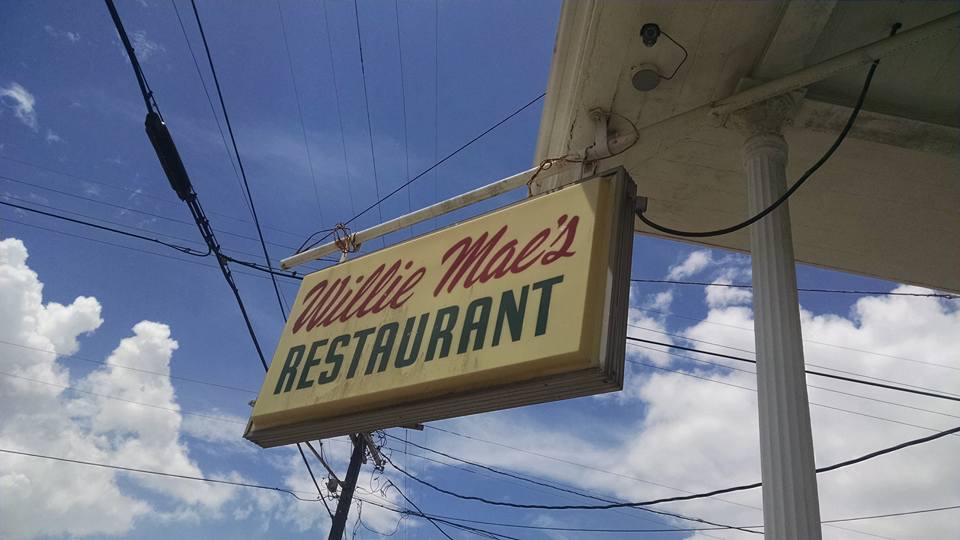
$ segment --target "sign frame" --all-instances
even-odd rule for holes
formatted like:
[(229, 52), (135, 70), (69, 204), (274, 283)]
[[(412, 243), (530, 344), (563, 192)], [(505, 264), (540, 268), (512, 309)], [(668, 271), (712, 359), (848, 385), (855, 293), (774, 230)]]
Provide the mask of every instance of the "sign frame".
[[(494, 210), (498, 212), (591, 181), (609, 182), (612, 201), (610, 221), (612, 227), (603, 270), (608, 274), (604, 280), (600, 308), (598, 364), (585, 369), (530, 378), (521, 381), (491, 384), (482, 388), (448, 393), (362, 411), (323, 418), (297, 421), (285, 425), (257, 426), (255, 414), (251, 416), (244, 434), (245, 438), (265, 448), (393, 427), (411, 426), (425, 422), (621, 390), (623, 386), (627, 317), (632, 259), (636, 197), (636, 186), (624, 167), (617, 167), (547, 193), (540, 194)], [(485, 214), (427, 233), (432, 234), (483, 218)], [(266, 380), (260, 394), (267, 390)], [(417, 241), (418, 237), (405, 242)]]

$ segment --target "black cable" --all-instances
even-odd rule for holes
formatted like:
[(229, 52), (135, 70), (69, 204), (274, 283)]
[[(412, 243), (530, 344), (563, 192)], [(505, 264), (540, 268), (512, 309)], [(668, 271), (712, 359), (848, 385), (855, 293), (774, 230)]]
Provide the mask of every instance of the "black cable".
[[(611, 503), (616, 501), (602, 498), (575, 490), (562, 487), (551, 483), (538, 481), (519, 475), (511, 473), (445, 453), (416, 443), (405, 441), (391, 434), (385, 434), (389, 438), (409, 444), (415, 447), (447, 458), (455, 461), (473, 466), (493, 473), (544, 487), (590, 499)], [(636, 508), (644, 511), (660, 515), (664, 515), (675, 518), (718, 526), (727, 529), (736, 529), (751, 533), (757, 532), (738, 527), (709, 521), (704, 519), (673, 513), (655, 510), (648, 508)]]
[(305, 125), (304, 118), (298, 86), (293, 67), (292, 56), (290, 50), (281, 4), (279, 0), (277, 1), (278, 17), (280, 24), (282, 39), (288, 62), (289, 71), (294, 92), (305, 151), (311, 178), (312, 185), (318, 209), (318, 222), (324, 223), (322, 205), (321, 207), (318, 183), (312, 160), (312, 156), (309, 145)]
[[(181, 188), (176, 192), (180, 198), (185, 201), (203, 238), (211, 252), (216, 255), (218, 265), (233, 294), (264, 371), (268, 371), (264, 354), (227, 261), (224, 257), (211, 225), (204, 212), (189, 180), (183, 170), (184, 178), (177, 179)], [(243, 179), (253, 218), (268, 267), (272, 270), (270, 259), (257, 216), (236, 142), (226, 109), (222, 94), (195, 1), (191, 0), (192, 6), (213, 76), (224, 116), (234, 148)], [(120, 19), (113, 5), (113, 0), (106, 0), (119, 33), (125, 35)], [(285, 321), (286, 316), (276, 276), (269, 274)], [(323, 495), (301, 448), (300, 454), (306, 467), (318, 490), (318, 496), (323, 499)], [(132, 62), (139, 66), (132, 48), (128, 48), (127, 52)], [(147, 103), (149, 123), (151, 109), (147, 94), (143, 94)], [(174, 146), (171, 138), (168, 145)]]
[[(268, 268), (273, 270), (270, 257), (260, 224), (239, 150), (226, 107), (222, 91), (213, 61), (212, 56), (195, 0), (191, 0), (191, 5), (193, 10), (215, 86), (224, 119), (237, 161), (254, 223)], [(270, 274), (273, 286), (280, 308), (281, 314), (286, 322), (286, 313), (278, 284), (274, 275)]]
[[(604, 505), (559, 505), (525, 504), (492, 500), (477, 496), (465, 495), (445, 489), (413, 475), (393, 463), (388, 456), (384, 455), (385, 459), (397, 470), (406, 476), (419, 483), (436, 491), (459, 499), (477, 501), (489, 505), (516, 508), (550, 510), (599, 510), (617, 508), (636, 507), (699, 499), (728, 493), (748, 490), (760, 487), (763, 482), (758, 482), (694, 494), (655, 499), (637, 502), (615, 503)], [(816, 469), (817, 473), (827, 472), (856, 464), (913, 446), (922, 444), (960, 432), (960, 427), (956, 427), (921, 438), (911, 440), (832, 465)]]
[(198, 257), (205, 257), (211, 254), (210, 248), (205, 252), (201, 252), (188, 247), (162, 241), (158, 239), (98, 224), (32, 208), (5, 201), (0, 201), (0, 204), (17, 209), (42, 215), (110, 232), (121, 235), (146, 241), (164, 246), (185, 254)]
[(44, 353), (54, 354), (61, 358), (74, 359), (94, 364), (123, 369), (156, 376), (198, 384), (255, 395), (258, 393), (256, 390), (237, 387), (195, 379), (128, 366), (94, 359), (74, 354), (62, 354), (54, 349), (45, 349), (17, 343), (0, 339), (1, 344)]
[[(279, 487), (163, 472), (67, 458), (0, 448), (0, 452), (7, 454), (96, 467), (187, 480), (280, 492), (290, 495), (298, 500), (306, 502), (316, 502), (320, 499), (310, 499), (297, 496), (298, 492)], [(369, 500), (364, 500), (364, 502), (398, 513), (452, 524), (452, 520), (512, 528), (521, 528), (539, 530), (550, 530), (574, 532), (619, 532), (623, 533), (701, 531), (725, 529), (723, 528), (700, 528), (652, 530), (626, 529), (597, 529), (546, 527), (494, 522), (488, 522), (464, 518), (426, 514), (420, 511), (415, 512), (395, 508)], [(825, 520), (824, 524), (885, 518), (921, 514), (958, 509), (960, 505), (947, 506), (892, 513)], [(750, 526), (745, 528), (759, 528), (762, 526)]]
[(672, 73), (668, 76), (663, 76), (657, 73), (658, 77), (665, 80), (672, 80), (679, 70), (686, 61), (688, 57), (688, 53), (686, 48), (681, 44), (660, 28), (660, 33), (666, 37), (678, 47), (680, 48), (683, 53), (683, 57)]
[(160, 114), (151, 90), (147, 82), (140, 65), (134, 49), (124, 28), (121, 20), (114, 4), (113, 0), (106, 0), (107, 7), (134, 71), (147, 111), (156, 111), (158, 115)]
[[(867, 295), (888, 296), (925, 297), (951, 299), (960, 298), (960, 295), (949, 294), (945, 293), (918, 293), (887, 291), (849, 290), (826, 289), (814, 288), (799, 288), (798, 286), (797, 291), (802, 292)], [(630, 281), (636, 283), (668, 284), (673, 285), (690, 285), (708, 287), (720, 287), (733, 288), (752, 289), (753, 285), (747, 284), (715, 283), (692, 281), (669, 280), (663, 279), (651, 279), (631, 278)]]
[(402, 492), (398, 486), (388, 479), (387, 481), (389, 485), (395, 489), (407, 503), (414, 507), (420, 514), (420, 516), (426, 519), (445, 537), (449, 540), (453, 540), (453, 538), (445, 531), (432, 519), (425, 515), (416, 503), (415, 503)]
[[(204, 92), (208, 105), (216, 124), (227, 157), (233, 171), (242, 195), (243, 191), (242, 181), (240, 177), (239, 171), (231, 155), (226, 136), (224, 133), (208, 88), (202, 74), (200, 66), (188, 35), (177, 5), (176, 0), (170, 0), (180, 28), (189, 52), (202, 88)], [(249, 208), (244, 197), (244, 204)]]
[[(482, 132), (415, 176), (409, 179), (392, 191), (345, 222), (344, 225), (348, 225), (360, 217), (373, 208), (385, 201), (423, 176), (433, 170), (495, 129), (508, 121), (546, 96), (544, 92)], [(329, 233), (305, 249), (309, 249), (330, 237), (331, 233)]]
[(298, 496), (297, 492), (283, 488), (256, 484), (216, 479), (156, 471), (74, 459), (46, 455), (0, 448), (0, 452), (8, 454), (37, 458), (70, 463), (117, 470), (174, 478), (249, 488), (266, 490), (285, 493), (292, 496), (298, 500), (306, 502), (316, 502), (320, 499), (309, 499)]
[[(642, 533), (712, 531), (727, 530), (727, 527), (701, 527), (666, 529), (614, 529), (559, 527), (541, 526), (512, 523), (485, 521), (467, 518), (429, 514), (430, 518), (510, 528), (550, 531), (577, 532), (616, 533)], [(822, 524), (827, 524), (912, 515), (959, 509), (960, 505), (946, 506), (883, 514), (834, 519), (821, 521)], [(742, 529), (762, 529), (763, 525), (743, 526)], [(407, 515), (413, 515), (417, 517), (423, 517), (411, 512)]]
[[(858, 117), (876, 70), (879, 64), (879, 60), (875, 60), (871, 65), (856, 103), (848, 120), (835, 141), (820, 159), (809, 168), (789, 189), (775, 201), (763, 210), (746, 220), (735, 225), (715, 230), (701, 231), (686, 231), (663, 226), (654, 222), (645, 216), (643, 211), (637, 210), (636, 215), (646, 225), (658, 231), (671, 235), (690, 238), (703, 238), (729, 234), (747, 227), (768, 215), (789, 199), (819, 168), (829, 160), (845, 139)], [(895, 34), (901, 25), (897, 23), (893, 27), (891, 35)]]
[[(881, 383), (850, 377), (817, 371), (804, 369), (805, 373), (812, 375), (881, 388), (930, 397), (960, 402), (960, 397), (910, 388), (903, 386), (893, 385)], [(749, 363), (756, 364), (757, 360), (719, 353), (706, 351), (694, 348), (677, 345), (651, 340), (628, 336), (625, 338), (629, 341), (641, 342), (656, 345), (733, 360)]]
[[(362, 86), (365, 109), (366, 123), (367, 123), (375, 187), (376, 197), (380, 202), (380, 189), (374, 145), (371, 118), (365, 73), (365, 66), (357, 0), (353, 1), (354, 6), (356, 29), (357, 34)], [(379, 202), (376, 205), (378, 212), (379, 222), (383, 222), (382, 208)], [(381, 243), (385, 245), (385, 239), (381, 237)]]
[[(68, 197), (118, 209), (125, 212), (130, 212), (140, 214), (154, 218), (189, 226), (195, 226), (193, 222), (183, 220), (131, 207), (87, 197), (74, 193), (41, 185), (24, 180), (0, 174), (0, 179), (40, 189)], [(254, 237), (228, 231), (218, 230), (219, 233), (250, 241), (258, 241)], [(293, 249), (293, 247), (285, 244), (274, 242), (269, 242), (270, 244), (289, 249)]]
[[(960, 419), (960, 415), (956, 415), (897, 402), (880, 399), (864, 395), (852, 393), (825, 387), (813, 385), (808, 383), (806, 387), (810, 388), (857, 398), (928, 413)], [(630, 346), (669, 355), (699, 363), (705, 364), (754, 375), (756, 372), (720, 363), (701, 359), (634, 343), (628, 343)], [(628, 362), (687, 375), (694, 375), (681, 371), (677, 371), (633, 360), (627, 358)], [(810, 402), (811, 405), (826, 407), (853, 414), (862, 415), (863, 413), (836, 408), (821, 404)], [(915, 427), (920, 427), (933, 431), (938, 430), (912, 424), (906, 424)], [(737, 385), (738, 388), (742, 388), (752, 391), (757, 389)], [(703, 379), (719, 383), (724, 382), (707, 378)], [(891, 419), (882, 418), (888, 421), (902, 423)]]

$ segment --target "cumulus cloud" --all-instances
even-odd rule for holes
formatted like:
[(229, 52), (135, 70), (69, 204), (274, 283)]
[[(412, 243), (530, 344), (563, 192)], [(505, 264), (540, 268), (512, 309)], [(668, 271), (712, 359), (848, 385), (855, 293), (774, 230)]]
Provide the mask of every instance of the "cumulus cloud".
[(7, 86), (0, 88), (0, 102), (12, 110), (16, 118), (35, 131), (38, 129), (37, 117), (35, 109), (36, 98), (25, 88), (17, 82), (11, 82)]
[[(79, 351), (79, 338), (102, 325), (101, 305), (95, 298), (80, 296), (67, 305), (43, 301), (43, 283), (27, 263), (28, 252), (21, 240), (0, 240), (0, 376), (0, 448), (186, 475), (248, 481), (238, 473), (202, 471), (182, 433), (220, 443), (231, 435), (212, 427), (184, 427), (176, 392), (169, 378), (170, 364), (178, 345), (167, 325), (149, 321), (138, 322), (106, 359), (106, 365), (83, 376), (74, 376), (59, 357)], [(312, 517), (288, 516), (286, 501), (273, 494), (262, 494), (223, 485), (180, 481), (145, 475), (125, 475), (122, 483), (115, 471), (0, 453), (0, 537), (13, 540), (66, 535), (75, 537), (125, 534), (148, 518), (161, 521), (226, 517), (249, 507), (258, 509), (258, 519), (266, 513), (285, 523), (320, 523), (327, 517), (312, 504), (299, 511)], [(310, 493), (314, 486), (303, 484), (304, 473), (288, 464), (280, 469), (290, 473), (285, 485)], [(242, 423), (231, 434), (238, 439)], [(283, 455), (300, 458), (288, 450)]]
[(45, 141), (49, 143), (62, 142), (62, 138), (56, 133), (49, 129), (46, 129)]
[[(453, 437), (430, 438), (432, 445), (462, 457), (542, 477), (620, 500), (639, 500), (715, 489), (760, 480), (756, 382), (751, 366), (686, 352), (687, 359), (635, 348), (628, 358), (643, 358), (667, 369), (628, 369), (615, 431), (599, 437), (570, 426), (569, 418), (559, 421), (522, 411), (511, 411), (451, 422), (454, 430), (559, 458), (563, 463)], [(822, 369), (838, 369), (949, 392), (960, 388), (960, 341), (960, 302), (908, 297), (864, 297), (845, 316), (802, 313), (807, 364)], [(952, 403), (809, 377), (812, 424), (818, 465), (827, 465), (957, 425), (960, 408)], [(960, 500), (960, 470), (954, 466), (960, 442), (953, 436), (818, 477), (823, 519), (852, 517), (950, 505)], [(752, 314), (748, 307), (714, 297), (705, 320), (672, 333), (701, 341), (685, 343), (703, 349), (749, 357), (753, 349)], [(898, 538), (954, 538), (956, 515), (946, 512), (915, 516), (825, 525), (824, 538), (865, 538), (869, 535)], [(662, 505), (660, 509), (737, 525), (762, 524), (760, 489), (694, 501)], [(662, 322), (631, 310), (630, 325), (643, 326), (660, 341), (667, 341)], [(713, 531), (690, 538), (750, 538), (741, 532)], [(654, 298), (634, 298), (634, 305), (655, 302)], [(730, 368), (691, 360), (726, 363)], [(907, 286), (897, 291), (918, 291)], [(674, 525), (692, 525), (678, 520)]]
[(687, 278), (697, 274), (706, 268), (712, 262), (711, 252), (708, 250), (697, 250), (689, 254), (684, 261), (669, 268), (667, 278), (671, 280), (678, 280)]

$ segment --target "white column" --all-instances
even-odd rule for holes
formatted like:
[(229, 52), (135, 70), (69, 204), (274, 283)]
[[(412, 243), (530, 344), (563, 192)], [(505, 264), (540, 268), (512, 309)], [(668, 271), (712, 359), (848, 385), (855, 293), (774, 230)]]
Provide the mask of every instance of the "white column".
[[(749, 228), (754, 292), (753, 300), (757, 365), (763, 505), (765, 537), (774, 540), (821, 539), (821, 530), (814, 457), (805, 375), (794, 258), (788, 202)], [(765, 208), (785, 192), (788, 146), (780, 132), (781, 125), (793, 109), (794, 96), (782, 96), (747, 110), (745, 127), (749, 134), (742, 150), (747, 186), (749, 215), (753, 215)]]

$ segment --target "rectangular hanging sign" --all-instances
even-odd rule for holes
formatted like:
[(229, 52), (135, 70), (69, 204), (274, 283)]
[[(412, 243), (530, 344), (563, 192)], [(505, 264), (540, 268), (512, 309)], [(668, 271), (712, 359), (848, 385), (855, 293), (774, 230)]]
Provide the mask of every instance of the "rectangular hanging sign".
[(622, 388), (636, 186), (621, 168), (342, 263), (305, 276), (252, 413), (245, 437), (264, 447), (361, 432), (617, 390)]

